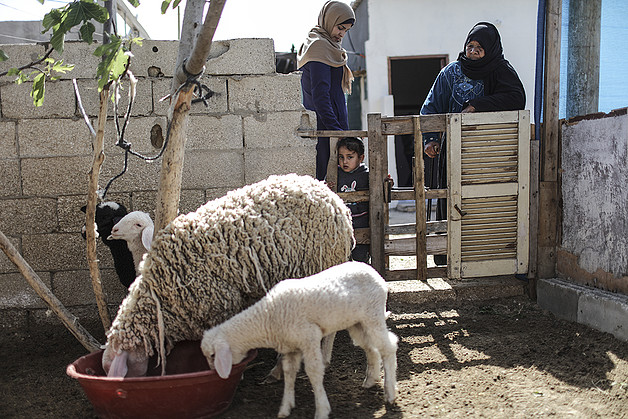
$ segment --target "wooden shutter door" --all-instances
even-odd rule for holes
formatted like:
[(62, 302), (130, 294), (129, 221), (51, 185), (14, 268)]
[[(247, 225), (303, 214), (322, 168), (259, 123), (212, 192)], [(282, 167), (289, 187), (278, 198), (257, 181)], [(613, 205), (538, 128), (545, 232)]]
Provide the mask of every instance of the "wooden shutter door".
[(450, 114), (447, 121), (448, 176), (448, 278), (465, 278), (511, 274), (527, 272), (529, 257), (529, 210), (530, 124), (528, 111), (509, 111), (505, 112)]

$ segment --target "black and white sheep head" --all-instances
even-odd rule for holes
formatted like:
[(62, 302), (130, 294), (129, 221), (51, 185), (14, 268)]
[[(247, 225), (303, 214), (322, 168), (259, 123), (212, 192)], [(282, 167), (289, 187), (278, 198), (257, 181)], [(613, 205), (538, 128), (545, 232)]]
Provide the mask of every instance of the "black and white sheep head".
[[(117, 224), (128, 212), (125, 206), (113, 201), (100, 202), (96, 207), (95, 216), (96, 233), (97, 237), (102, 237), (103, 242), (107, 243), (108, 238), (115, 224)], [(84, 224), (82, 228), (82, 235), (85, 240), (86, 237), (86, 228)], [(86, 211), (86, 206), (82, 206), (81, 210), (84, 214)]]
[(123, 240), (130, 242), (140, 237), (142, 244), (146, 250), (150, 250), (154, 231), (154, 224), (148, 213), (138, 211), (134, 211), (127, 214), (114, 225), (108, 238), (110, 240)]

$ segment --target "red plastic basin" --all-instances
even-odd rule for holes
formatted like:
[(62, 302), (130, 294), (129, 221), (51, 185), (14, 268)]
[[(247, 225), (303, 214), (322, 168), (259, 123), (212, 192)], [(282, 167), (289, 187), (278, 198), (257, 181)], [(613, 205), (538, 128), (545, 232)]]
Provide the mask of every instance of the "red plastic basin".
[(166, 375), (161, 376), (161, 366), (157, 367), (155, 358), (150, 361), (147, 377), (119, 378), (110, 378), (105, 375), (101, 362), (103, 350), (82, 357), (67, 366), (66, 374), (78, 380), (98, 416), (102, 418), (136, 418), (140, 417), (161, 418), (208, 418), (224, 412), (230, 405), (246, 365), (256, 357), (258, 351), (252, 350), (241, 363), (234, 365), (230, 376), (226, 379), (220, 378), (215, 370), (209, 370), (207, 362), (200, 349), (200, 341), (178, 342), (166, 359)]

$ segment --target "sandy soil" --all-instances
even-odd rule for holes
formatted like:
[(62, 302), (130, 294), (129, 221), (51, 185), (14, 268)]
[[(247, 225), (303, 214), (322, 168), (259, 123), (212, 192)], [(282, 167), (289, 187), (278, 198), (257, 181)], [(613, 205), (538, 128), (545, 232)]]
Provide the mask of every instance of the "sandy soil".
[[(585, 418), (628, 418), (628, 343), (581, 325), (563, 321), (540, 309), (526, 297), (459, 303), (454, 306), (418, 307), (390, 301), (390, 329), (400, 337), (398, 353), (398, 399), (392, 407), (384, 403), (381, 383), (370, 389), (361, 388), (365, 366), (363, 351), (351, 345), (347, 333), (341, 332), (336, 341), (332, 363), (325, 377), (325, 385), (332, 409), (331, 418), (489, 417), (494, 418), (564, 417)], [(83, 347), (60, 325), (28, 334), (0, 332), (0, 418), (92, 418), (94, 412), (78, 383), (65, 375), (66, 365), (85, 353)], [(224, 419), (276, 417), (282, 394), (282, 383), (260, 384), (274, 363), (276, 357), (272, 351), (262, 350), (246, 371), (229, 410), (220, 416)], [(314, 401), (307, 375), (302, 372), (297, 381), (296, 407), (290, 418), (313, 418)]]

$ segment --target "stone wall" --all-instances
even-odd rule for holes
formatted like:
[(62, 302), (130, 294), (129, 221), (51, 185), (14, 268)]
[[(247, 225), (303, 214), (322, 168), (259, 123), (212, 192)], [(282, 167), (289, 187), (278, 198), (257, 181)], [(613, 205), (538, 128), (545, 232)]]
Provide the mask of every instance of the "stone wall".
[[(99, 59), (91, 54), (95, 47), (82, 43), (66, 43), (65, 62), (77, 64), (75, 69), (57, 81), (47, 83), (44, 106), (35, 108), (29, 95), (31, 84), (15, 85), (6, 76), (0, 80), (0, 228), (49, 288), (81, 322), (94, 319), (98, 316), (86, 259), (86, 247), (80, 233), (85, 218), (80, 209), (86, 202), (88, 175), (92, 160), (91, 138), (77, 106), (71, 79), (76, 78), (84, 108), (95, 126), (99, 103), (95, 73)], [(214, 43), (201, 81), (214, 92), (206, 108), (202, 103), (192, 104), (188, 126), (180, 209), (181, 214), (192, 211), (207, 201), (223, 195), (228, 191), (265, 178), (272, 174), (294, 173), (315, 175), (315, 143), (295, 135), (299, 127), (315, 129), (315, 116), (301, 106), (300, 73), (275, 74), (274, 46), (271, 39), (239, 39)], [(151, 130), (159, 125), (165, 135), (168, 102), (159, 100), (169, 93), (178, 47), (176, 41), (145, 41), (141, 48), (134, 47), (131, 69), (139, 81), (127, 137), (136, 151), (152, 156), (159, 150), (151, 144)], [(24, 328), (58, 321), (4, 254), (0, 251), (0, 328)], [(121, 202), (131, 210), (148, 211), (153, 217), (161, 162), (150, 163), (131, 157), (127, 173), (112, 184), (106, 199)], [(100, 242), (98, 250), (104, 286), (113, 316), (126, 291), (118, 282), (109, 250)], [(123, 168), (123, 151), (115, 146), (115, 131), (111, 117), (106, 126), (105, 160), (100, 177), (101, 188)], [(11, 61), (0, 63), (0, 72), (30, 62), (43, 54), (46, 48), (41, 45), (1, 45)], [(128, 102), (123, 96), (120, 115)], [(110, 103), (109, 116), (114, 113)]]

